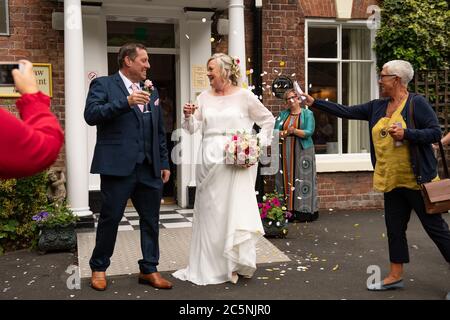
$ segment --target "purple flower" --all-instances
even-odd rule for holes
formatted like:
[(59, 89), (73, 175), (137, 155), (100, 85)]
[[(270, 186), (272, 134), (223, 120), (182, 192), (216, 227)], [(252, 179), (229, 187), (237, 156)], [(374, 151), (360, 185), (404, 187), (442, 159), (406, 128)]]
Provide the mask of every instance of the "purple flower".
[(38, 214), (33, 216), (32, 219), (32, 220), (37, 221), (41, 221), (47, 218), (49, 214), (48, 212), (44, 211), (43, 211)]

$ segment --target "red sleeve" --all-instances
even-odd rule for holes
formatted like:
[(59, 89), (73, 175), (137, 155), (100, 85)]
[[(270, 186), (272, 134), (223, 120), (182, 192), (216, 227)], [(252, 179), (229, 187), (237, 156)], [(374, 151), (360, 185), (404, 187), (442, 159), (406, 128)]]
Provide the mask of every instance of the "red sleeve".
[(58, 120), (50, 110), (50, 101), (49, 97), (40, 92), (33, 94), (24, 94), (16, 103), (17, 108), (18, 107), (22, 120), (18, 119), (7, 111), (0, 109), (0, 178), (15, 178), (33, 175), (49, 167), (57, 158), (61, 147), (64, 140), (64, 136)]

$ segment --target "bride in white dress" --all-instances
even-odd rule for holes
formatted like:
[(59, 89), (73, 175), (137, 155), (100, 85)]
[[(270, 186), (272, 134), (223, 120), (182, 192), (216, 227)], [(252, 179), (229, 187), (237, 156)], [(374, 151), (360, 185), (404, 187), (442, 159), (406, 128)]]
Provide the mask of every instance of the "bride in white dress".
[(184, 108), (185, 119), (183, 127), (192, 133), (200, 128), (202, 135), (202, 147), (199, 153), (199, 160), (196, 172), (196, 191), (192, 235), (188, 266), (172, 274), (176, 278), (190, 281), (198, 285), (216, 284), (229, 281), (236, 283), (239, 275), (250, 278), (256, 269), (256, 242), (264, 233), (258, 209), (255, 188), (257, 165), (246, 168), (224, 163), (224, 147), (231, 134), (239, 130), (250, 132), (256, 122), (261, 128), (259, 135), (262, 144), (269, 145), (275, 120), (272, 114), (250, 90), (238, 87), (239, 67), (236, 60), (223, 53), (212, 55), (207, 62), (207, 74), (212, 89), (202, 92), (198, 97), (196, 105), (186, 104)]

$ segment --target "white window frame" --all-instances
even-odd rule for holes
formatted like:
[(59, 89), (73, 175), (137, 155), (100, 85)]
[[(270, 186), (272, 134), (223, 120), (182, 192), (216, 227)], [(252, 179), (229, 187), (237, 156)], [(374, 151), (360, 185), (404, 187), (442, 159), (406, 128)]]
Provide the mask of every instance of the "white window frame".
[[(308, 62), (330, 62), (338, 64), (337, 95), (338, 103), (342, 103), (342, 63), (353, 62), (369, 62), (372, 64), (371, 69), (371, 77), (370, 92), (371, 100), (378, 98), (378, 88), (376, 78), (376, 58), (374, 50), (371, 49), (371, 60), (348, 60), (342, 59), (342, 28), (348, 26), (367, 27), (367, 20), (355, 20), (343, 22), (332, 19), (305, 19), (305, 32), (304, 36), (305, 50), (305, 89), (308, 93)], [(317, 172), (330, 172), (353, 171), (374, 171), (371, 162), (370, 153), (342, 153), (342, 119), (338, 117), (338, 147), (339, 153), (335, 154), (316, 154), (316, 160)], [(309, 51), (308, 42), (308, 31), (309, 27), (336, 27), (338, 43), (337, 44), (337, 58), (308, 58)], [(375, 31), (370, 29), (371, 44), (374, 44), (375, 35)]]
[(4, 33), (0, 33), (0, 36), (8, 36), (10, 35), (9, 18), (9, 5), (8, 0), (1, 0), (0, 1), (3, 1), (5, 4), (5, 16), (6, 32)]

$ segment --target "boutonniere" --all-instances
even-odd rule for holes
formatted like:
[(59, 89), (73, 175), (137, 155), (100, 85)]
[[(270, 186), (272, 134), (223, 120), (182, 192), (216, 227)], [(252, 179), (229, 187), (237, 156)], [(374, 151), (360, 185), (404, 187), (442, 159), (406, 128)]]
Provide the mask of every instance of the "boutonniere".
[(144, 83), (144, 86), (143, 91), (144, 91), (148, 92), (151, 95), (154, 90), (154, 87), (152, 81), (148, 79), (146, 79)]

